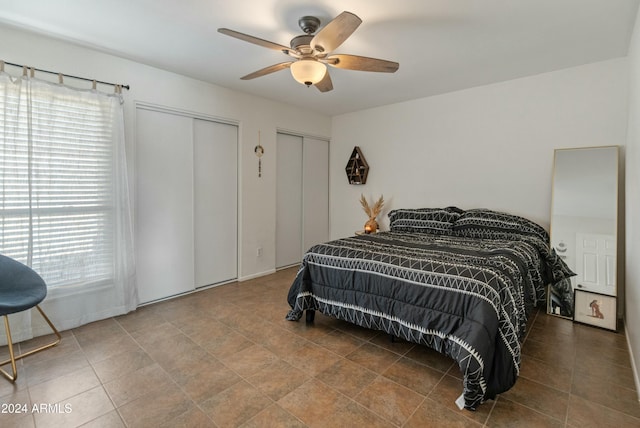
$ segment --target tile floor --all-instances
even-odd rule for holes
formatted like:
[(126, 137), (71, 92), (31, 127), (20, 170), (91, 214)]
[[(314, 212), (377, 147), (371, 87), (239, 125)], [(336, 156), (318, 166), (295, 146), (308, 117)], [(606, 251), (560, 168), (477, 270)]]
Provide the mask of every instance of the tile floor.
[[(475, 426), (640, 427), (640, 410), (624, 333), (617, 334), (580, 325), (539, 312), (533, 314), (524, 347), (521, 376), (514, 388), (474, 411), (458, 410), (454, 404), (462, 389), (459, 372), (451, 360), (418, 345), (390, 342), (387, 335), (364, 329), (317, 314), (314, 325), (285, 321), (287, 292), (295, 272), (291, 269), (253, 280), (221, 286), (180, 298), (143, 307), (131, 314), (93, 323), (65, 333), (59, 346), (21, 361), (18, 382), (14, 385), (0, 378), (0, 410), (28, 409), (26, 414), (0, 413), (0, 427), (305, 427), (414, 427)], [(49, 411), (31, 412), (33, 405), (45, 404)], [(27, 349), (42, 338), (20, 346)], [(6, 348), (0, 348), (0, 359), (6, 356)]]

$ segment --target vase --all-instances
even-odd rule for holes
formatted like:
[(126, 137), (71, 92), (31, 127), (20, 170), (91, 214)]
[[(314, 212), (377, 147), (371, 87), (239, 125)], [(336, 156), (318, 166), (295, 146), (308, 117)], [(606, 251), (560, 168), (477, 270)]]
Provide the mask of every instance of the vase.
[(369, 234), (370, 233), (376, 233), (378, 229), (378, 224), (375, 218), (370, 218), (365, 224), (364, 229), (365, 233)]

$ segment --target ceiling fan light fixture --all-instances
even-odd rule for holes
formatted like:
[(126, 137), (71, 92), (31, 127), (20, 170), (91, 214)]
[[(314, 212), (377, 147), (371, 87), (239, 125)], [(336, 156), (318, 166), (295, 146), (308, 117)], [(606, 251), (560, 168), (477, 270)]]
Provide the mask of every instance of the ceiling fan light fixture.
[(312, 58), (304, 58), (292, 63), (290, 67), (291, 73), (294, 79), (298, 82), (307, 86), (314, 85), (322, 80), (327, 72), (326, 65)]
[(225, 28), (218, 28), (219, 33), (247, 42), (284, 53), (293, 59), (266, 67), (242, 77), (241, 80), (249, 80), (289, 68), (294, 79), (298, 82), (308, 87), (313, 85), (322, 93), (333, 90), (333, 84), (326, 64), (337, 68), (362, 71), (392, 73), (398, 70), (399, 64), (395, 62), (374, 58), (345, 54), (332, 54), (358, 27), (363, 22), (360, 18), (352, 13), (344, 11), (328, 23), (314, 35), (320, 24), (320, 20), (312, 16), (303, 16), (298, 23), (304, 34), (292, 38), (289, 47)]

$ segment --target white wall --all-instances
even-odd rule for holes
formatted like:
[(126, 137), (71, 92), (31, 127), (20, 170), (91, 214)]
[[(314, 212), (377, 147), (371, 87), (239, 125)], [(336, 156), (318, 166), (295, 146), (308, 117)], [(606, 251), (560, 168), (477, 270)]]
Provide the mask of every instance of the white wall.
[(627, 259), (626, 270), (626, 293), (625, 322), (635, 375), (636, 387), (640, 392), (640, 380), (638, 374), (640, 367), (640, 262), (640, 200), (640, 42), (640, 10), (636, 18), (636, 23), (632, 38), (628, 57), (629, 63), (629, 110), (628, 131), (626, 151), (626, 255)]
[[(1, 60), (94, 79), (131, 85), (131, 91), (124, 91), (126, 136), (128, 141), (129, 167), (133, 174), (135, 102), (142, 102), (229, 120), (239, 123), (240, 154), (239, 159), (239, 180), (240, 278), (246, 278), (272, 271), (275, 267), (275, 171), (276, 129), (288, 129), (298, 133), (328, 138), (331, 131), (331, 118), (313, 112), (209, 84), (121, 58), (0, 25), (0, 39), (2, 43)], [(262, 178), (258, 178), (256, 157), (253, 151), (258, 139), (258, 131), (261, 131), (261, 144), (266, 149), (262, 161)], [(56, 80), (55, 76), (37, 73), (36, 77)], [(255, 249), (260, 245), (263, 249), (263, 255), (257, 258)], [(77, 82), (74, 86), (91, 87), (88, 83)], [(7, 72), (17, 73), (15, 68), (7, 67)], [(135, 183), (134, 177), (130, 175), (130, 183)]]
[[(436, 207), (454, 205), (464, 209), (482, 207), (510, 212), (527, 217), (549, 228), (552, 168), (555, 148), (625, 144), (627, 116), (628, 65), (626, 57), (427, 98), (337, 116), (333, 118), (330, 166), (331, 170), (331, 237), (335, 238), (348, 235), (363, 227), (366, 219), (358, 201), (361, 192), (371, 200), (383, 194), (388, 205), (380, 226), (387, 227), (386, 213), (390, 209), (404, 207)], [(344, 169), (354, 146), (360, 146), (370, 167), (367, 185), (349, 185)]]

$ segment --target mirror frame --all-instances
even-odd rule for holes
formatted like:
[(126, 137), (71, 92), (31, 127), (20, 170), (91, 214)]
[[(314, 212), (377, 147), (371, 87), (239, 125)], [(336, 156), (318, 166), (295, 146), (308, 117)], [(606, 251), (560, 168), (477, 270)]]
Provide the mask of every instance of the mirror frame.
[[(550, 220), (549, 234), (550, 240), (550, 246), (555, 250), (555, 246), (552, 246), (553, 241), (555, 193), (556, 193), (557, 160), (557, 156), (559, 152), (595, 149), (615, 149), (616, 156), (615, 157), (615, 187), (614, 191), (615, 197), (615, 211), (613, 231), (615, 242), (615, 264), (613, 273), (614, 277), (616, 293), (615, 298), (620, 294), (619, 274), (620, 268), (620, 221), (620, 182), (621, 178), (620, 174), (621, 154), (620, 146), (616, 145), (606, 145), (604, 146), (592, 146), (554, 149), (554, 151), (551, 193)], [(547, 314), (567, 319), (573, 320), (575, 316), (574, 288), (572, 284), (569, 292), (571, 296), (571, 316), (564, 316), (553, 312), (551, 301), (551, 288), (555, 285), (549, 284), (547, 288), (547, 295), (546, 310)], [(575, 270), (577, 266), (569, 266), (570, 269)]]

